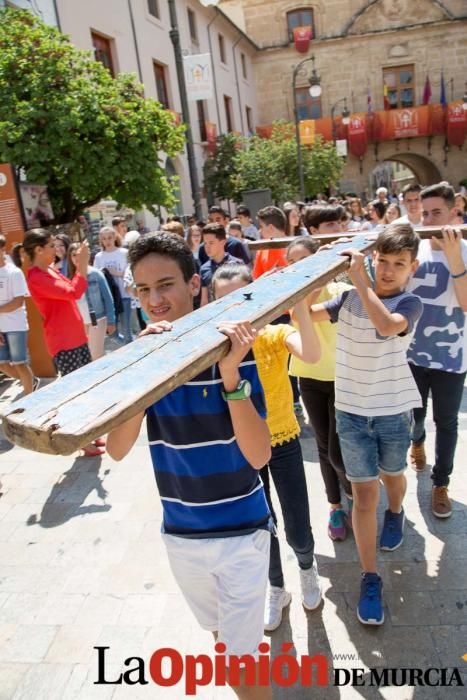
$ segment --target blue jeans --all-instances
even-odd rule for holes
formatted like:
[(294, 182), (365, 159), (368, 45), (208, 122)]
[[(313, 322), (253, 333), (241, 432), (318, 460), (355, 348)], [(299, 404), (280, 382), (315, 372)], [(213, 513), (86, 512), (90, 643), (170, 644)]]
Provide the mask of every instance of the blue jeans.
[(131, 330), (131, 298), (122, 298), (123, 311), (118, 317), (118, 332), (123, 335), (123, 337), (125, 344), (132, 342), (133, 338)]
[(410, 445), (410, 436), (412, 425), (412, 411), (393, 415), (373, 416), (363, 416), (346, 412), (336, 409), (336, 425), (347, 477), (350, 482), (360, 483), (378, 479), (380, 471), (391, 476), (396, 476), (405, 472), (407, 451)]
[[(271, 501), (269, 471), (272, 476), (280, 504), (284, 522), (284, 527), (287, 541), (294, 551), (301, 569), (312, 568), (314, 553), (314, 541), (311, 528), (306, 480), (302, 454), (299, 439), (297, 437), (280, 445), (273, 446), (271, 459), (268, 465), (261, 470), (261, 477), (264, 484), (267, 501), (275, 524), (277, 520)], [(271, 541), (269, 572), (269, 581), (272, 586), (284, 587), (284, 582), (278, 537), (272, 534)]]
[(453, 373), (435, 369), (426, 368), (409, 363), (423, 402), (423, 407), (414, 409), (414, 427), (411, 439), (416, 443), (422, 443), (425, 439), (425, 419), (427, 411), (428, 396), (431, 390), (433, 409), (433, 417), (436, 427), (435, 452), (435, 463), (433, 467), (431, 477), (435, 486), (448, 486), (453, 467), (458, 434), (458, 415), (461, 404), (466, 373)]
[(0, 346), (0, 363), (8, 363), (13, 365), (22, 364), (26, 364), (28, 361), (28, 347), (27, 343), (28, 339), (28, 331), (6, 331), (0, 333), (3, 337), (3, 342)]

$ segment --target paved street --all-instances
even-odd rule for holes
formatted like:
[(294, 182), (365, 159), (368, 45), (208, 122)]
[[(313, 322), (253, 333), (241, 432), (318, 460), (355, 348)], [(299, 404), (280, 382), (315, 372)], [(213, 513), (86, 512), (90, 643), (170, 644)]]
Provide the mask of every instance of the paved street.
[[(173, 582), (159, 533), (161, 511), (143, 432), (131, 454), (119, 464), (105, 458), (55, 457), (29, 452), (0, 440), (0, 476), (3, 486), (0, 502), (0, 700), (93, 700), (186, 697), (182, 685), (160, 689), (151, 681), (146, 685), (93, 685), (97, 677), (97, 655), (92, 646), (109, 646), (106, 668), (108, 680), (118, 678), (126, 657), (141, 656), (147, 663), (153, 651), (161, 647), (173, 647), (183, 654), (211, 653), (212, 637), (198, 628)], [(332, 543), (326, 534), (327, 510), (314, 441), (307, 425), (302, 432), (318, 564), (325, 588), (325, 603), (318, 611), (306, 614), (300, 603), (298, 567), (281, 534), (287, 585), (294, 598), (280, 629), (268, 638), (273, 654), (280, 653), (281, 642), (293, 642), (292, 654), (323, 654), (339, 668), (459, 667), (467, 684), (467, 663), (460, 658), (467, 652), (467, 482), (464, 476), (467, 451), (467, 393), (461, 418), (462, 428), (451, 492), (455, 511), (449, 521), (436, 520), (429, 511), (430, 481), (428, 471), (417, 477), (413, 471), (408, 473), (406, 541), (397, 552), (379, 554), (386, 610), (386, 625), (372, 630), (359, 625), (355, 613), (359, 582), (359, 568), (353, 536), (343, 543)], [(421, 699), (466, 697), (465, 689), (420, 687), (416, 688), (335, 687), (310, 689), (295, 687), (274, 689), (274, 698), (345, 698)], [(230, 689), (200, 688), (197, 698), (222, 700), (234, 697)], [(8, 380), (0, 384), (0, 405), (12, 399), (19, 390)], [(433, 455), (433, 427), (430, 423), (428, 455)]]

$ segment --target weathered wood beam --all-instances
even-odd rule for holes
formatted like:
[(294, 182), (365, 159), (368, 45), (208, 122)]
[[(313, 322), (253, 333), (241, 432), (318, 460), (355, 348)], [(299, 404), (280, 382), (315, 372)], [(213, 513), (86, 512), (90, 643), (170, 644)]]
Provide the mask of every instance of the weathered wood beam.
[[(272, 239), (263, 239), (255, 241), (246, 241), (250, 250), (255, 250), (285, 248), (296, 238), (289, 235), (289, 237), (284, 237)], [(363, 232), (355, 231), (348, 231), (339, 233), (325, 234), (312, 236), (322, 244), (331, 243), (343, 237), (352, 237), (365, 235), (369, 238), (376, 235), (370, 231)], [(442, 234), (440, 227), (415, 227), (415, 231), (417, 232), (421, 239), (426, 239), (434, 236), (440, 238)], [(467, 226), (463, 225), (454, 227), (461, 230), (464, 238), (467, 238)]]
[[(349, 267), (348, 257), (341, 257), (338, 253), (348, 247), (348, 243), (342, 243), (272, 274), (264, 276), (247, 287), (230, 294), (176, 321), (172, 331), (164, 334), (146, 336), (70, 374), (42, 389), (10, 405), (3, 413), (3, 425), (7, 439), (28, 449), (46, 453), (68, 455), (116, 427), (216, 362), (228, 351), (229, 340), (216, 329), (220, 321), (249, 320), (256, 328), (260, 328), (277, 317), (313, 289), (321, 286)], [(374, 244), (363, 235), (354, 237), (352, 246), (364, 252), (370, 251)]]

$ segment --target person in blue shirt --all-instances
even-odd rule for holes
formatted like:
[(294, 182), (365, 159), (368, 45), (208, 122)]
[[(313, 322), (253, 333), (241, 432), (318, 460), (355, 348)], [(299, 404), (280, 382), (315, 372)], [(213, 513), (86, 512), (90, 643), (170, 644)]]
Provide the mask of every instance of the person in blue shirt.
[(213, 275), (219, 267), (227, 263), (242, 263), (242, 260), (226, 252), (226, 246), (227, 236), (225, 228), (220, 224), (213, 223), (205, 226), (203, 230), (203, 240), (208, 260), (200, 266), (201, 288), (201, 307), (214, 299), (211, 286)]
[[(226, 655), (257, 655), (263, 632), (263, 617), (269, 564), (270, 516), (259, 471), (269, 460), (271, 455), (269, 432), (265, 420), (264, 398), (251, 349), (257, 333), (246, 321), (219, 325), (218, 330), (228, 336), (231, 346), (228, 354), (217, 363), (170, 393), (111, 432), (107, 441), (107, 451), (114, 460), (121, 460), (130, 450), (138, 437), (145, 415), (153, 467), (163, 507), (162, 531), (172, 571), (184, 596), (201, 626), (213, 632), (218, 641), (226, 645)], [(173, 322), (191, 312), (200, 284), (190, 249), (181, 237), (170, 233), (143, 236), (130, 248), (129, 255), (136, 291), (151, 324), (143, 333), (171, 331)], [(235, 688), (239, 697), (245, 697), (245, 670), (240, 673), (240, 686)], [(271, 689), (258, 687), (255, 698), (271, 698)]]

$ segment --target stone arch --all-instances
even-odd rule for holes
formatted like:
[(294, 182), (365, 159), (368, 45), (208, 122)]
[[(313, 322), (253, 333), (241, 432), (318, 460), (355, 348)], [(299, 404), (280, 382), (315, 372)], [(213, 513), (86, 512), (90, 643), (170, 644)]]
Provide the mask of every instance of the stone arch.
[(439, 169), (435, 163), (427, 157), (413, 152), (396, 152), (390, 151), (384, 154), (384, 162), (390, 161), (399, 162), (408, 167), (414, 174), (419, 183), (424, 186), (439, 182), (443, 179)]
[[(343, 36), (348, 35), (358, 19), (374, 6), (381, 2), (381, 0), (367, 0), (366, 4), (353, 14), (344, 27), (342, 33)], [(436, 6), (443, 13), (446, 18), (451, 20), (456, 18), (455, 17), (452, 12), (447, 8), (442, 0), (430, 0), (431, 3)], [(402, 22), (400, 26), (404, 26)]]

